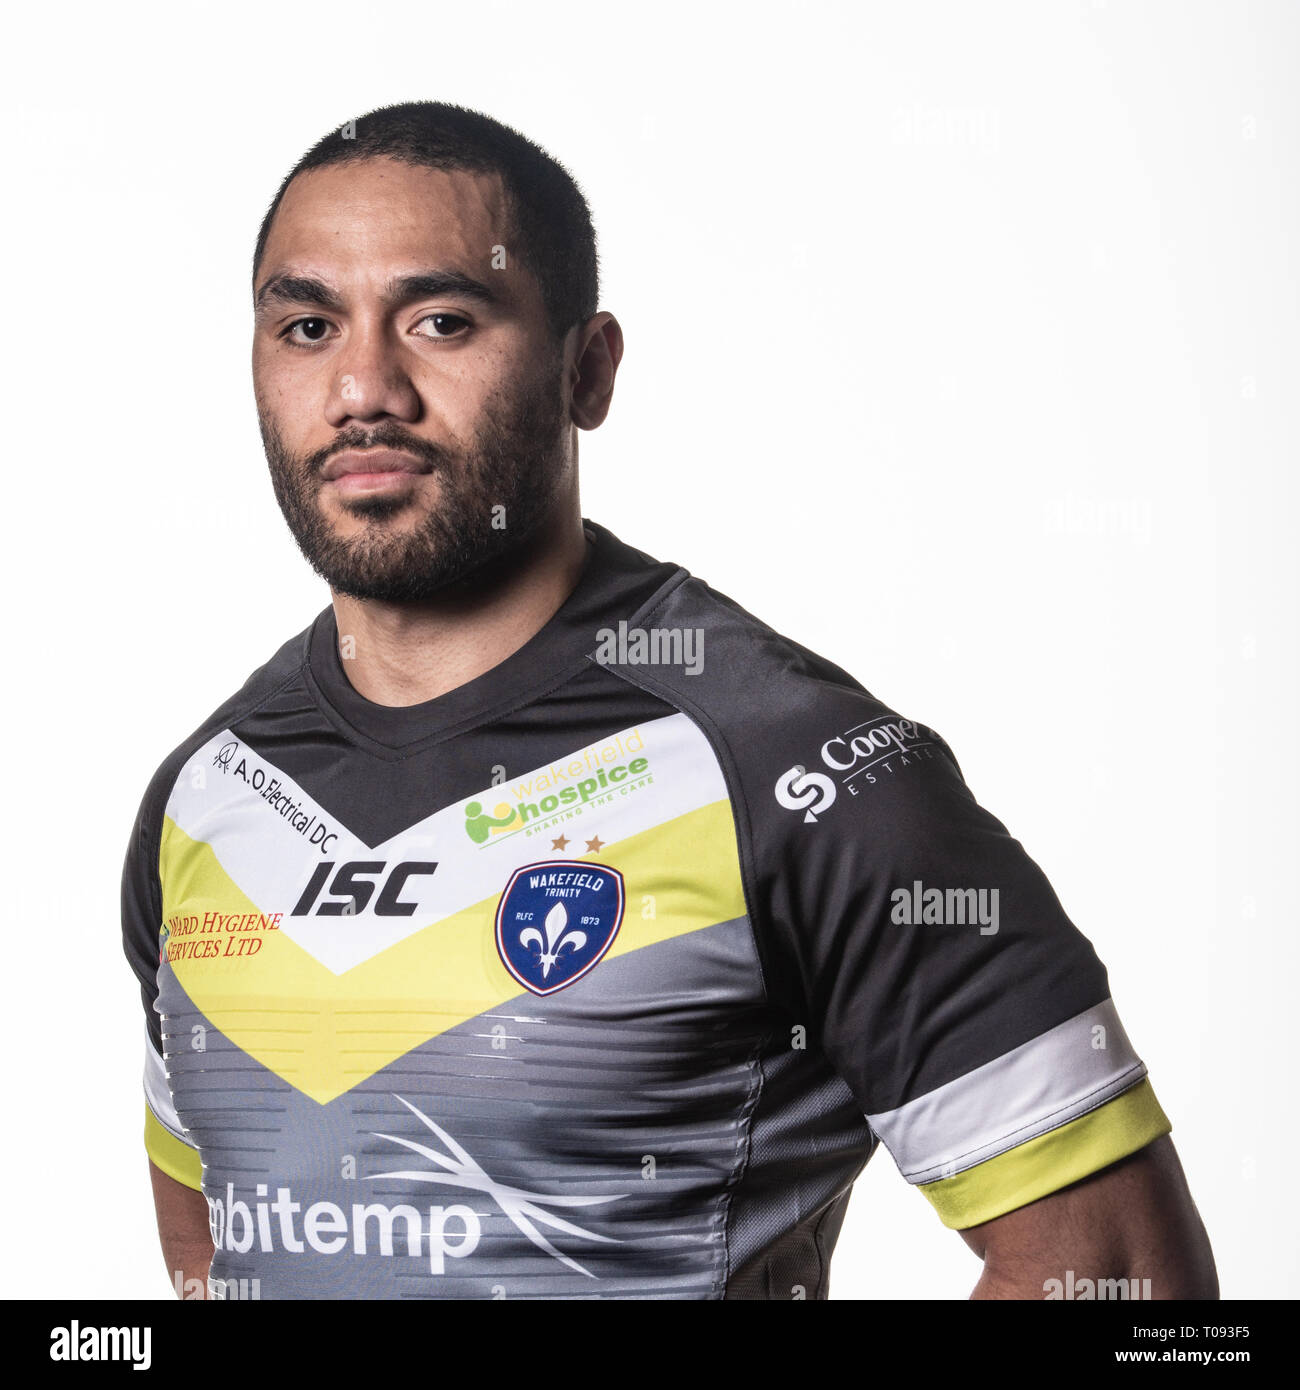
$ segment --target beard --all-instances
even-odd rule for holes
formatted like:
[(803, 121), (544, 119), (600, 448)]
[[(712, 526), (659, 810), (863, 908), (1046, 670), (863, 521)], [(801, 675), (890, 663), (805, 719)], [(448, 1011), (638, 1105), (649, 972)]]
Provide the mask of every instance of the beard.
[[(428, 600), (522, 546), (548, 518), (569, 466), (563, 432), (568, 420), (558, 372), (543, 371), (503, 406), (489, 407), (469, 449), (456, 452), (408, 433), (397, 421), (388, 419), (371, 430), (343, 430), (325, 449), (301, 457), (288, 450), (274, 420), (259, 407), (259, 423), (275, 496), (296, 543), (307, 561), (335, 592), (358, 599), (404, 604)], [(390, 447), (408, 451), (430, 467), (438, 485), (438, 500), (415, 526), (389, 526), (386, 522), (418, 505), (411, 497), (359, 496), (338, 502), (350, 516), (367, 518), (363, 532), (350, 538), (338, 536), (321, 505), (322, 469), (329, 457), (347, 448)]]

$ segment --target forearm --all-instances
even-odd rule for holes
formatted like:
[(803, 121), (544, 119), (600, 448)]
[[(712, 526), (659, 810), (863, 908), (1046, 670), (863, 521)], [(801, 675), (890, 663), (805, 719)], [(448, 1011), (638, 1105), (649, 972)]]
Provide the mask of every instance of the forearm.
[(1219, 1298), (1217, 1272), (1207, 1233), (1192, 1200), (1172, 1142), (1166, 1135), (1124, 1160), (1054, 1194), (961, 1234), (985, 1262), (972, 1299), (1176, 1299), (1211, 1300)]
[(206, 1299), (208, 1274), (214, 1251), (208, 1225), (206, 1200), (201, 1193), (185, 1186), (166, 1175), (151, 1162), (150, 1173), (157, 1215), (160, 1242), (170, 1279), (178, 1297), (185, 1300)]
[(186, 1301), (206, 1299), (208, 1295), (208, 1274), (214, 1251), (210, 1241), (205, 1245), (169, 1241), (164, 1234), (162, 1238), (163, 1251), (172, 1283), (178, 1297)]
[(987, 1262), (970, 1296), (972, 1300), (1116, 1300), (1215, 1300), (1220, 1296), (1213, 1259), (1154, 1265), (1141, 1260), (1095, 1263), (1085, 1256), (1069, 1267), (1051, 1269), (1045, 1265), (1031, 1270), (1023, 1266), (1005, 1272)]

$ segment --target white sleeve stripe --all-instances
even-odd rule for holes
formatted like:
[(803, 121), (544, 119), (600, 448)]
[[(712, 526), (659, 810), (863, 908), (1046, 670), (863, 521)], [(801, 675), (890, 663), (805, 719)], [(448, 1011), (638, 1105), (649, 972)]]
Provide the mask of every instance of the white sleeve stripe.
[(180, 1141), (194, 1147), (183, 1131), (170, 1093), (163, 1059), (158, 1053), (146, 1029), (145, 1065), (144, 1072), (144, 1091), (147, 1104), (159, 1123)]
[(924, 1183), (951, 1176), (1061, 1126), (1108, 1101), (1140, 1081), (1147, 1072), (1126, 1035), (1111, 1000), (1107, 1000), (1005, 1054), (889, 1112), (866, 1116), (909, 1183)]

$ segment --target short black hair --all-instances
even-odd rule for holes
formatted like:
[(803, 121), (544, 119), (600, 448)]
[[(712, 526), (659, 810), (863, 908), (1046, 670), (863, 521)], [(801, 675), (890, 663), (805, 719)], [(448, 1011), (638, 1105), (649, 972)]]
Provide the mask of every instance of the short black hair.
[(304, 154), (283, 181), (261, 223), (253, 260), (254, 286), (275, 215), (292, 180), (300, 173), (325, 166), (386, 156), (415, 166), (499, 174), (505, 191), (510, 221), (506, 249), (538, 280), (551, 332), (558, 338), (596, 313), (599, 289), (596, 237), (587, 201), (572, 175), (543, 149), (517, 131), (481, 113), (457, 105), (422, 100), (380, 107), (331, 132)]

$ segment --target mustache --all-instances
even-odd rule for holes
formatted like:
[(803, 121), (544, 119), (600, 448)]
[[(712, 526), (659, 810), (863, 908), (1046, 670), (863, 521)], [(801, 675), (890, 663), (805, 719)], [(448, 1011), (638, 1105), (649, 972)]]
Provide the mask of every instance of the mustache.
[(317, 476), (331, 457), (344, 451), (383, 447), (406, 451), (428, 464), (433, 471), (446, 467), (454, 455), (438, 445), (410, 434), (395, 424), (386, 423), (371, 431), (351, 431), (340, 434), (328, 445), (304, 458), (303, 466), (310, 475)]

